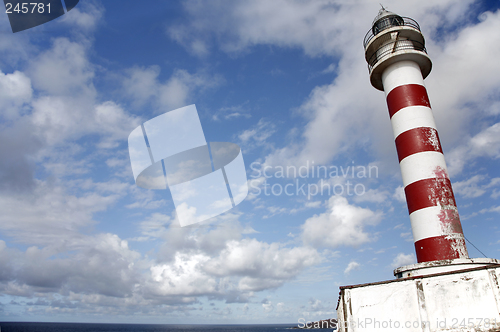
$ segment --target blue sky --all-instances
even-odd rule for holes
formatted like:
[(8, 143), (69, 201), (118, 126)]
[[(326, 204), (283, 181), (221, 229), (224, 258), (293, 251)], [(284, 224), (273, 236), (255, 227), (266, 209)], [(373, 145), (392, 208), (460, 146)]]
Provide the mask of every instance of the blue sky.
[[(415, 262), (413, 243), (392, 131), (383, 93), (371, 87), (361, 42), (380, 6), (377, 1), (124, 1), (83, 1), (66, 15), (41, 26), (12, 35), (6, 14), (0, 17), (0, 212), (0, 320), (149, 323), (290, 323), (334, 317), (339, 286), (392, 279), (393, 268)], [(490, 258), (499, 258), (500, 173), (497, 160), (500, 156), (500, 3), (496, 1), (384, 1), (388, 10), (418, 20), (434, 67), (426, 82), (456, 196), (465, 236)], [(191, 104), (197, 106), (207, 141), (238, 143), (242, 149), (251, 191), (246, 200), (225, 214), (194, 227), (178, 227), (170, 192), (141, 189), (135, 185), (128, 155), (127, 137), (134, 128), (159, 114)], [(312, 194), (319, 184), (335, 189), (338, 195)], [(298, 170), (302, 167), (307, 176), (280, 176), (280, 169)], [(321, 165), (329, 170), (328, 175), (314, 173)], [(469, 244), (470, 257), (483, 257)], [(278, 193), (288, 185), (290, 195)]]

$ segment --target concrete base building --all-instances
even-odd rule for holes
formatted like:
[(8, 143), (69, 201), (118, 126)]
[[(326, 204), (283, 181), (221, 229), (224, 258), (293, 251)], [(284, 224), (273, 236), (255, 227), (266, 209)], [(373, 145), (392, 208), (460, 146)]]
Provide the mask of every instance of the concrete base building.
[(363, 331), (423, 331), (427, 332), (448, 331), (500, 331), (500, 261), (493, 259), (458, 259), (415, 264), (395, 269), (395, 275), (400, 277), (394, 280), (358, 285), (340, 287), (340, 296), (337, 308), (338, 331), (346, 332)]

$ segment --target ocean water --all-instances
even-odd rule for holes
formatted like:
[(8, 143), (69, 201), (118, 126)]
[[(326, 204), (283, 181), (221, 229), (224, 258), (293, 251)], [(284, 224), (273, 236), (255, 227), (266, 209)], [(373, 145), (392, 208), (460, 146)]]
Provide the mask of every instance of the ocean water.
[(122, 332), (213, 332), (292, 332), (293, 324), (287, 325), (156, 325), (122, 324), (96, 324), (74, 323), (35, 323), (13, 322), (0, 322), (1, 332)]

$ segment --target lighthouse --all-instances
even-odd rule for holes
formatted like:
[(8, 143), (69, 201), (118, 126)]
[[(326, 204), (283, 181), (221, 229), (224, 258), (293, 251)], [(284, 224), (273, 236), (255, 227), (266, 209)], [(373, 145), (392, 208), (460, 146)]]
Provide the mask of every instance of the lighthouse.
[(384, 91), (391, 121), (403, 180), (405, 194), (409, 212), (417, 259), (419, 263), (424, 262), (468, 258), (465, 241), (453, 192), (426, 88), (423, 81), (431, 71), (432, 63), (426, 51), (424, 37), (417, 22), (410, 18), (400, 16), (381, 8), (364, 40), (365, 56), (368, 63), (371, 83), (376, 89)]
[(384, 92), (394, 135), (418, 263), (396, 268), (393, 273), (397, 279), (358, 285), (341, 286), (337, 309), (338, 331), (386, 331), (390, 329), (400, 331), (500, 331), (500, 261), (496, 259), (469, 257), (452, 187), (424, 80), (431, 73), (432, 63), (425, 47), (425, 39), (416, 20), (395, 14), (382, 7), (364, 39), (364, 46), (370, 81), (373, 87)]

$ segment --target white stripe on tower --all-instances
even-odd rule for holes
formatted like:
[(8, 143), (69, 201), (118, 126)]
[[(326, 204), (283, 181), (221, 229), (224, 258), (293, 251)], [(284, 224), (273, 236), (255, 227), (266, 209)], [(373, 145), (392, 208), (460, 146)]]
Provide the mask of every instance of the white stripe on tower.
[(399, 61), (387, 67), (382, 74), (382, 80), (393, 128), (411, 222), (418, 262), (422, 262), (449, 259), (468, 258), (462, 229), (453, 193), (432, 112), (419, 65), (412, 61)]

